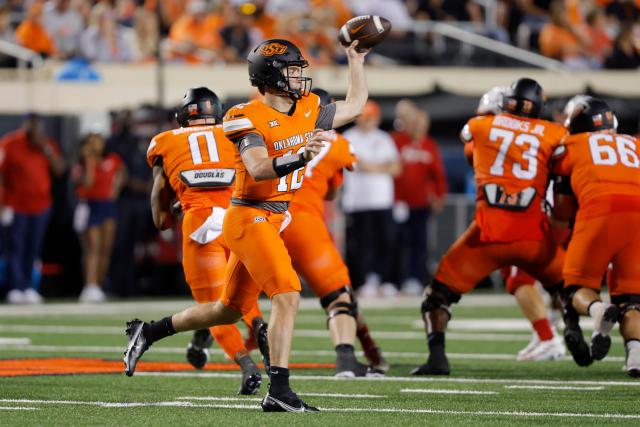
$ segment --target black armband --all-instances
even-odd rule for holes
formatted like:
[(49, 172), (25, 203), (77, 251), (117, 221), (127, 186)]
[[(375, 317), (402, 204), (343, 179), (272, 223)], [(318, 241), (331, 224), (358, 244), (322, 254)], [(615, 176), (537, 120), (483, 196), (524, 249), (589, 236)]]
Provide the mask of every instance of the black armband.
[(554, 181), (553, 188), (554, 194), (570, 195), (574, 195), (571, 184), (570, 176), (555, 176)]
[(290, 155), (273, 158), (273, 167), (276, 174), (279, 177), (285, 176), (294, 171), (306, 165), (306, 162), (302, 153), (297, 155)]

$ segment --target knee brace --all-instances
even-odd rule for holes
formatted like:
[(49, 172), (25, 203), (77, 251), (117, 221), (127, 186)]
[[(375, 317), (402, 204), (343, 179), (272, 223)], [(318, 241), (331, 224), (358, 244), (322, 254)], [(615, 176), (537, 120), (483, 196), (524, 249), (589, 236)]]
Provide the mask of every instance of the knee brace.
[[(357, 303), (353, 294), (352, 288), (349, 286), (345, 286), (320, 298), (320, 303), (327, 313), (327, 326), (331, 319), (339, 315), (347, 315), (357, 319), (358, 315), (358, 310)], [(340, 302), (334, 303), (341, 295), (345, 293), (349, 295), (350, 302)], [(333, 304), (332, 309), (328, 308)]]
[(453, 291), (443, 283), (435, 280), (425, 289), (425, 297), (421, 306), (421, 312), (424, 319), (426, 314), (427, 313), (438, 308), (445, 310), (451, 319), (450, 305), (459, 301), (461, 297), (461, 295)]
[(611, 302), (619, 308), (621, 313), (622, 318), (626, 313), (634, 310), (640, 312), (640, 295), (627, 294), (625, 295), (621, 295), (615, 296), (611, 298)]
[(563, 305), (565, 310), (573, 309), (572, 302), (573, 297), (577, 291), (584, 287), (577, 285), (570, 285), (570, 286), (563, 288), (560, 294), (561, 296)]

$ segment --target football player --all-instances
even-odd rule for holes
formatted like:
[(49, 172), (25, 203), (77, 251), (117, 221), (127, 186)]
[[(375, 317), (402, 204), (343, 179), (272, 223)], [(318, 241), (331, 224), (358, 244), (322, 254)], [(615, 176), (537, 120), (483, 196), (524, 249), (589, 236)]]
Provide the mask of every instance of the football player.
[(427, 287), (421, 309), (428, 340), (429, 354), (427, 362), (411, 372), (416, 375), (448, 375), (450, 370), (445, 351), (445, 330), (451, 316), (450, 305), (459, 301), (462, 294), (471, 291), (478, 282), (495, 270), (510, 265), (518, 266), (535, 277), (551, 292), (558, 292), (562, 287), (562, 269), (564, 250), (556, 243), (549, 229), (549, 221), (543, 206), (549, 173), (548, 163), (553, 152), (567, 131), (560, 125), (539, 119), (545, 102), (543, 88), (533, 79), (522, 78), (513, 82), (508, 92), (503, 98), (501, 114), (473, 117), (461, 131), (466, 153), (472, 153), (477, 189), (476, 214), (475, 219), (464, 233), (443, 256), (432, 283)]
[[(567, 295), (565, 341), (576, 362), (583, 366), (604, 358), (610, 349), (611, 342), (610, 333), (616, 323), (620, 321), (620, 331), (625, 341), (626, 359), (625, 369), (630, 376), (640, 377), (640, 152), (639, 141), (632, 136), (617, 133), (616, 117), (605, 101), (591, 97), (583, 97), (575, 102), (567, 120), (569, 135), (557, 149), (553, 169), (558, 176), (556, 194), (574, 197), (578, 201), (572, 238), (569, 244), (563, 271)], [(589, 346), (584, 340), (578, 321), (579, 315), (588, 315), (594, 320), (594, 331)], [(610, 304), (604, 303), (599, 296), (602, 278), (610, 262), (612, 266), (609, 283)]]
[[(173, 226), (172, 195), (176, 195), (184, 215), (182, 223), (183, 239), (183, 269), (194, 299), (201, 304), (217, 301), (221, 297), (224, 281), (224, 274), (229, 252), (222, 235), (222, 222), (231, 197), (231, 185), (234, 179), (234, 146), (224, 136), (221, 124), (221, 104), (215, 93), (205, 87), (195, 87), (187, 91), (176, 114), (176, 120), (181, 127), (157, 135), (152, 139), (147, 152), (147, 162), (153, 169), (153, 186), (151, 196), (151, 206), (154, 223), (161, 231)], [(210, 327), (211, 336), (207, 330), (196, 331), (187, 351), (187, 358), (194, 367), (202, 369), (208, 360), (208, 349), (212, 335), (227, 355), (241, 367), (243, 375), (240, 394), (256, 394), (261, 384), (261, 374), (244, 346), (240, 332), (234, 324)], [(249, 325), (261, 322), (262, 315), (256, 303), (242, 319)]]
[[(291, 258), (294, 269), (302, 276), (309, 287), (320, 299), (321, 304), (328, 316), (327, 324), (337, 354), (336, 367), (336, 377), (350, 377), (372, 375), (388, 369), (388, 364), (373, 340), (355, 299), (347, 268), (335, 245), (324, 221), (324, 200), (333, 200), (343, 180), (343, 169), (352, 169), (356, 159), (347, 140), (337, 132), (329, 131), (324, 148), (307, 166), (302, 187), (296, 193), (289, 209), (293, 219), (281, 235)], [(368, 370), (366, 366), (358, 362), (354, 353), (355, 336), (360, 340), (364, 353), (375, 370)], [(321, 89), (311, 91), (319, 96), (321, 105), (325, 106), (333, 102), (329, 93)]]
[[(535, 286), (537, 280), (520, 268), (513, 266), (504, 267), (501, 271), (506, 287), (507, 292), (513, 295), (526, 318), (530, 321), (534, 332), (533, 338), (525, 348), (518, 352), (516, 360), (521, 361), (529, 360), (533, 361), (554, 360), (562, 358), (565, 353), (565, 348), (561, 338), (557, 334), (555, 328), (550, 321), (541, 294)], [(477, 110), (477, 115), (496, 115), (502, 113), (503, 97), (509, 93), (509, 87), (495, 87), (481, 97)], [(469, 162), (473, 163), (473, 145), (468, 143), (465, 147)]]
[(154, 323), (135, 321), (129, 323), (129, 343), (125, 357), (126, 370), (133, 371), (136, 363), (151, 343), (174, 333), (222, 324), (234, 323), (250, 310), (261, 292), (265, 292), (272, 302), (268, 338), (270, 362), (270, 388), (261, 404), (265, 412), (318, 412), (317, 408), (307, 405), (290, 389), (288, 364), (295, 317), (299, 301), (300, 283), (279, 233), (287, 226), (290, 216), (287, 211), (295, 191), (301, 187), (306, 164), (321, 151), (325, 137), (322, 131), (341, 126), (353, 121), (363, 110), (368, 94), (364, 73), (364, 59), (367, 51), (357, 52), (355, 40), (347, 50), (349, 66), (349, 86), (346, 99), (321, 107), (317, 95), (309, 93), (312, 80), (302, 74), (308, 63), (294, 43), (281, 39), (268, 39), (252, 49), (248, 56), (250, 82), (264, 95), (264, 101), (256, 100), (230, 108), (223, 120), (224, 133), (236, 146), (235, 157), (236, 179), (230, 206), (224, 218), (223, 235), (232, 253), (226, 271), (223, 295), (217, 303), (197, 305)]

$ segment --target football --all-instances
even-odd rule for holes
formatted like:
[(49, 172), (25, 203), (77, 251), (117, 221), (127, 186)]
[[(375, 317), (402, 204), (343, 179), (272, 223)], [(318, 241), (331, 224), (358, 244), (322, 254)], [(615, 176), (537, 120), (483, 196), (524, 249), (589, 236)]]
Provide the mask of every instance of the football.
[(338, 38), (343, 46), (348, 47), (355, 40), (359, 41), (357, 50), (369, 49), (377, 45), (383, 41), (389, 33), (392, 27), (391, 22), (385, 18), (374, 15), (364, 15), (355, 17), (346, 22), (340, 29)]

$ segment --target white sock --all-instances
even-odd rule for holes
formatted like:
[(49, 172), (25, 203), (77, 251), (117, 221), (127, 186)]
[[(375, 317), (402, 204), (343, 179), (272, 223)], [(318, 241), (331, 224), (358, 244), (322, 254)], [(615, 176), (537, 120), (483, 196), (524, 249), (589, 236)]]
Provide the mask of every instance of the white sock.
[(636, 349), (640, 348), (640, 341), (633, 339), (635, 340), (631, 340), (626, 343), (625, 346), (628, 351), (631, 351), (632, 349)]
[(601, 301), (597, 301), (592, 303), (589, 307), (588, 312), (589, 316), (595, 319), (601, 318), (606, 307), (604, 303)]

